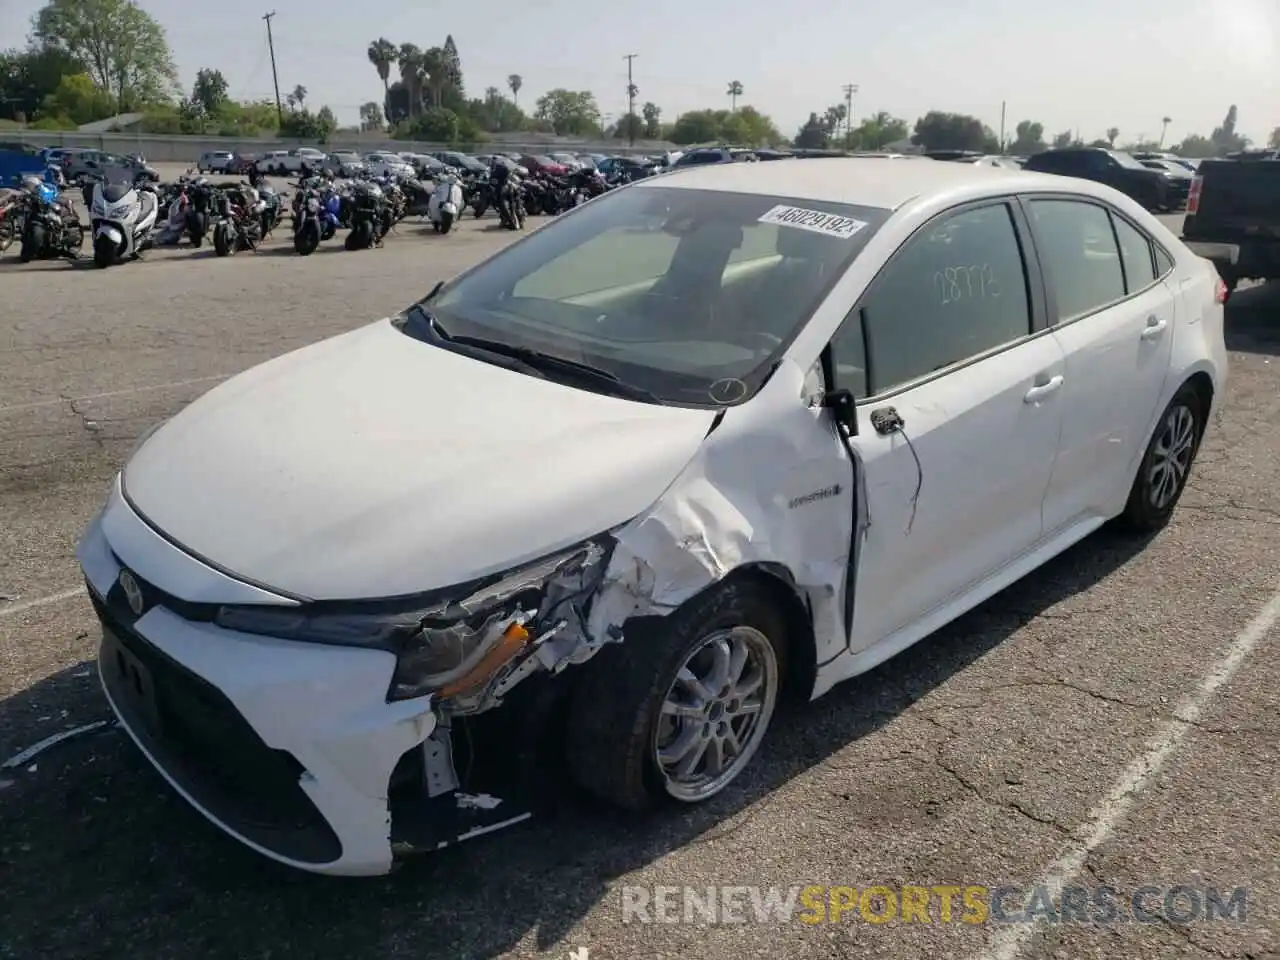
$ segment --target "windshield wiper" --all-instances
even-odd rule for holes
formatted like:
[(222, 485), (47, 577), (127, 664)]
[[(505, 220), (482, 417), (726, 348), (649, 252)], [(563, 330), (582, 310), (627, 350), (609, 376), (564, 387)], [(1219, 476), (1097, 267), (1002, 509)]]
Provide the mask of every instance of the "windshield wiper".
[(567, 374), (594, 385), (613, 395), (662, 406), (663, 401), (650, 391), (620, 379), (614, 374), (599, 367), (498, 340), (447, 333), (434, 317), (418, 306), (434, 335), (449, 343), (507, 357), (542, 373), (558, 372)]

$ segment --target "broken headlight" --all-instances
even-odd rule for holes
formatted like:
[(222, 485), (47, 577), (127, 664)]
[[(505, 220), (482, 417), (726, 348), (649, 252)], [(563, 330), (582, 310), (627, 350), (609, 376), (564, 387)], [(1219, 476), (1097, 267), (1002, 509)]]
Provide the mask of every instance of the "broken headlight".
[(215, 622), (226, 629), (294, 640), (382, 649), (396, 654), (396, 666), (387, 699), (402, 700), (437, 692), (450, 695), (483, 682), (521, 650), (541, 621), (592, 595), (602, 578), (610, 552), (606, 543), (592, 540), (514, 570), (481, 581), (457, 596), (419, 606), (390, 609), (391, 602), (369, 601), (367, 613), (354, 604), (338, 613), (323, 610), (333, 604), (320, 603), (312, 607), (223, 606), (216, 613)]

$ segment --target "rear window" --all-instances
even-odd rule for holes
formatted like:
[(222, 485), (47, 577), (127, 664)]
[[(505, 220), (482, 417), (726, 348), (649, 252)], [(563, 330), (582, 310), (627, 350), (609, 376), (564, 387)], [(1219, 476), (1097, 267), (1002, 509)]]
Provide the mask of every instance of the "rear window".
[(636, 188), (609, 194), (535, 232), (442, 289), (425, 307), (449, 333), (499, 340), (592, 364), (671, 403), (695, 406), (720, 406), (744, 401), (759, 389), (785, 349), (853, 259), (890, 214), (885, 210), (832, 203), (713, 191)]

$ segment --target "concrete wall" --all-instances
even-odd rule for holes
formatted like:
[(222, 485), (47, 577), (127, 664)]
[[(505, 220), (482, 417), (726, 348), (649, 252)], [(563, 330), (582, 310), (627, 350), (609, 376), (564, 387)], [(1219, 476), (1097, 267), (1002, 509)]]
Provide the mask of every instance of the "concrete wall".
[(408, 151), (426, 153), (455, 149), (478, 153), (503, 152), (545, 153), (563, 151), (574, 153), (636, 154), (657, 153), (677, 148), (668, 142), (638, 141), (633, 149), (619, 141), (582, 141), (534, 135), (509, 135), (474, 144), (455, 146), (385, 139), (376, 135), (336, 134), (324, 145), (308, 141), (272, 139), (240, 139), (225, 137), (171, 136), (125, 133), (92, 134), (80, 132), (29, 131), (0, 131), (0, 140), (15, 140), (36, 146), (93, 148), (120, 154), (139, 153), (149, 161), (192, 163), (204, 152), (221, 150), (247, 154), (260, 154), (268, 151), (313, 145), (328, 150), (355, 150), (363, 153), (376, 150)]

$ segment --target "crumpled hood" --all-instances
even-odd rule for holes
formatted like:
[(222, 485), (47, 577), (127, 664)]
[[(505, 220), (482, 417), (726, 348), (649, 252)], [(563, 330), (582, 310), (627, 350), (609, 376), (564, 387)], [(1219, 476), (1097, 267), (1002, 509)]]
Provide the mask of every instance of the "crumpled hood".
[(354, 599), (403, 595), (458, 583), (529, 561), (625, 522), (655, 502), (692, 458), (712, 424), (715, 412), (649, 405), (587, 392), (486, 364), (404, 336), (386, 320), (271, 360), (233, 378), (196, 400), (148, 438), (124, 469), (124, 488), (129, 501), (154, 527), (195, 555), (242, 578), (308, 599)]

